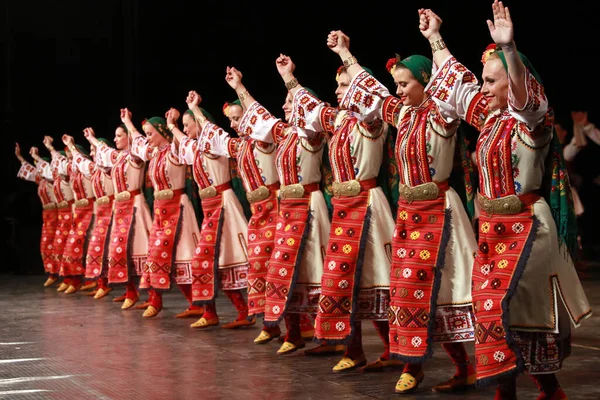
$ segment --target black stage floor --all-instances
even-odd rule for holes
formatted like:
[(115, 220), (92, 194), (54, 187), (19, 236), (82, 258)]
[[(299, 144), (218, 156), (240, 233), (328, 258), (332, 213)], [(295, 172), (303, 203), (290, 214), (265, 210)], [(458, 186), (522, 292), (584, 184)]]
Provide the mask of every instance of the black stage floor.
[[(332, 399), (447, 398), (492, 399), (493, 389), (457, 395), (441, 395), (430, 391), (433, 385), (450, 377), (454, 368), (440, 345), (435, 347), (435, 356), (426, 365), (426, 378), (417, 392), (408, 396), (395, 395), (393, 391), (400, 372), (334, 374), (331, 369), (340, 356), (317, 358), (304, 356), (302, 351), (286, 356), (275, 356), (279, 343), (275, 341), (265, 345), (255, 345), (252, 341), (259, 332), (259, 325), (243, 330), (232, 331), (216, 328), (209, 331), (197, 331), (188, 327), (195, 319), (178, 320), (172, 316), (186, 308), (186, 301), (176, 288), (165, 295), (165, 309), (156, 319), (142, 320), (142, 310), (120, 311), (120, 303), (111, 302), (112, 297), (122, 293), (111, 292), (105, 299), (97, 300), (79, 293), (68, 295), (41, 287), (45, 277), (0, 275), (0, 398), (23, 399), (262, 399), (276, 400), (297, 399)], [(596, 314), (573, 333), (573, 353), (558, 376), (570, 399), (600, 399), (600, 311), (595, 307)], [(363, 322), (365, 350), (370, 360), (375, 360), (381, 351), (380, 341), (371, 325)], [(583, 282), (593, 306), (600, 306), (600, 275)], [(537, 391), (532, 381), (524, 376), (519, 378), (519, 399), (536, 399)], [(224, 296), (219, 296), (218, 305), (224, 321), (230, 321), (235, 315), (233, 307)], [(467, 345), (471, 355), (473, 345)]]

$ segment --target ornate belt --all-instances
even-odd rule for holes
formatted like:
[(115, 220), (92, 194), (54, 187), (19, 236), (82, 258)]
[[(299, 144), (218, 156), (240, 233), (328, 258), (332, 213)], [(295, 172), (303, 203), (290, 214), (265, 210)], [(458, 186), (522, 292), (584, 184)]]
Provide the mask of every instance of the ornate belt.
[(296, 184), (284, 185), (280, 187), (280, 195), (281, 199), (292, 198), (302, 198), (305, 193), (311, 193), (315, 191), (319, 190), (319, 183), (314, 183), (303, 185), (298, 183)]
[(50, 210), (55, 209), (57, 208), (57, 204), (53, 202), (43, 205), (43, 210)]
[(248, 202), (251, 204), (264, 200), (268, 198), (272, 190), (276, 190), (279, 189), (279, 182), (277, 182), (267, 186), (261, 186), (251, 192), (246, 194)]
[(154, 196), (155, 200), (168, 200), (172, 199), (176, 195), (180, 195), (184, 193), (184, 189), (175, 189), (177, 190), (170, 189), (166, 189), (164, 190), (156, 191), (154, 192)]
[(141, 190), (139, 189), (135, 189), (137, 190), (129, 191), (124, 191), (120, 192), (115, 195), (115, 201), (120, 202), (127, 201), (139, 194), (141, 194)]
[(108, 204), (114, 199), (114, 195), (109, 195), (111, 196), (103, 196), (99, 198), (96, 199), (96, 203), (99, 205), (103, 205)]
[(63, 209), (68, 207), (72, 205), (75, 202), (72, 200), (68, 200), (70, 201), (63, 200), (57, 204), (57, 208), (59, 209)]
[(332, 185), (333, 193), (335, 197), (349, 197), (356, 196), (362, 192), (360, 191), (371, 189), (377, 187), (376, 178), (361, 181), (357, 180), (352, 180), (341, 182), (336, 182), (334, 181)]
[(83, 199), (75, 200), (75, 207), (78, 208), (87, 207), (93, 200), (94, 202), (94, 198), (85, 198)]
[(201, 199), (213, 198), (224, 191), (232, 188), (230, 180), (220, 185), (214, 186), (210, 186), (199, 190), (199, 195)]
[(524, 206), (533, 204), (542, 197), (538, 193), (532, 192), (520, 196), (514, 195), (510, 195), (495, 199), (490, 199), (484, 196), (480, 193), (478, 193), (478, 201), (482, 210), (489, 214), (518, 214), (522, 211)]
[(415, 186), (410, 186), (403, 184), (399, 184), (399, 190), (400, 198), (408, 203), (412, 203), (413, 201), (434, 200), (439, 196), (440, 190), (445, 191), (448, 189), (448, 185), (447, 181), (439, 183), (435, 182), (429, 182)]

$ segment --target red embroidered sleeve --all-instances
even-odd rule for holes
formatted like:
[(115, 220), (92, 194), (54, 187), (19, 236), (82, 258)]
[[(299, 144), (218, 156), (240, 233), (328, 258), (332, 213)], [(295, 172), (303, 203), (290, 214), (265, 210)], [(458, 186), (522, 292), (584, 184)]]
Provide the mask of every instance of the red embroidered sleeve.
[(382, 110), (382, 117), (385, 122), (394, 126), (397, 127), (398, 125), (402, 103), (399, 99), (393, 96), (389, 96), (384, 100)]

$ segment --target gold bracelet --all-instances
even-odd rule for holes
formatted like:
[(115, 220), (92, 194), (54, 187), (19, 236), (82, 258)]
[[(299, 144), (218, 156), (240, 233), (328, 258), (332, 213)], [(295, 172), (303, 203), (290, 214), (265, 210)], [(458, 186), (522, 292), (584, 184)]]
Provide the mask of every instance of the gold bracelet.
[(172, 131), (176, 126), (175, 124), (169, 123), (171, 124), (167, 124), (167, 127), (169, 131)]
[(72, 153), (75, 152), (76, 148), (74, 145), (72, 145), (68, 147), (69, 149)]
[(358, 63), (356, 57), (352, 56), (343, 61), (343, 64), (345, 68), (351, 67), (350, 66)]
[(295, 78), (285, 83), (285, 85), (288, 90), (288, 91), (293, 89), (293, 88), (297, 87), (299, 83), (297, 79), (298, 78)]
[(239, 94), (238, 96), (241, 102), (245, 102), (243, 101), (249, 96), (249, 92), (246, 90), (245, 90), (240, 93)]
[(447, 47), (443, 39), (439, 39), (431, 43), (432, 52), (434, 53), (439, 50), (445, 49)]

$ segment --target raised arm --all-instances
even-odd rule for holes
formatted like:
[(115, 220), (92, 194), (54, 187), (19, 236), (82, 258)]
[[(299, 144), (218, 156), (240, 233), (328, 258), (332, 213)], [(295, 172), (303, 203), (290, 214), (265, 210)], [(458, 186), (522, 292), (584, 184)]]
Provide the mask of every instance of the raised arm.
[(432, 50), (434, 63), (440, 68), (448, 58), (452, 56), (444, 41), (440, 32), (440, 28), (442, 23), (442, 19), (430, 9), (418, 9), (419, 21), (419, 28), (422, 34), (429, 42)]
[(96, 153), (95, 157), (96, 163), (99, 167), (104, 167), (108, 168), (113, 167), (116, 162), (119, 151), (108, 146), (104, 143), (100, 141), (95, 137), (95, 131), (89, 127), (84, 129), (83, 133), (88, 142), (96, 148)]
[(82, 173), (85, 177), (91, 178), (96, 166), (95, 163), (86, 157), (83, 156), (76, 145), (75, 145), (73, 137), (65, 134), (62, 138), (63, 143), (68, 147), (72, 154), (73, 158), (73, 163), (74, 167)]
[(210, 121), (204, 114), (199, 106), (202, 101), (201, 96), (195, 91), (190, 91), (187, 96), (186, 101), (188, 108), (192, 111), (197, 122), (202, 130)]
[(335, 53), (339, 55), (348, 75), (350, 76), (350, 80), (353, 80), (363, 69), (358, 63), (357, 59), (350, 53), (350, 38), (341, 31), (331, 31), (327, 39), (327, 46)]
[(492, 5), (493, 15), (493, 21), (487, 20), (488, 27), (492, 38), (497, 45), (501, 46), (505, 58), (513, 104), (516, 109), (520, 110), (524, 109), (527, 103), (526, 68), (523, 63), (516, 48), (514, 40), (514, 30), (513, 25), (508, 7), (505, 7), (501, 1), (495, 0)]
[(146, 136), (141, 134), (134, 125), (132, 121), (132, 113), (126, 108), (120, 110), (120, 116), (123, 123), (127, 128), (128, 132), (131, 136), (132, 141), (131, 150), (131, 154), (136, 157), (144, 161), (149, 161), (151, 154), (150, 146)]
[(20, 162), (21, 166), (17, 174), (17, 177), (24, 180), (35, 182), (38, 180), (39, 176), (38, 172), (35, 167), (25, 160), (21, 154), (21, 150), (18, 141), (15, 145), (15, 155)]
[(59, 175), (66, 176), (69, 174), (68, 169), (68, 159), (57, 151), (55, 149), (53, 146), (53, 139), (49, 136), (45, 136), (43, 142), (46, 147), (51, 154), (52, 159), (52, 163), (55, 167)]
[(250, 94), (242, 82), (242, 73), (234, 67), (227, 67), (226, 72), (225, 80), (236, 93), (238, 96), (242, 105), (242, 107), (245, 111), (249, 109), (251, 105), (256, 101)]
[(29, 153), (34, 160), (36, 168), (39, 174), (44, 178), (51, 181), (53, 179), (52, 170), (50, 164), (39, 156), (39, 151), (37, 147), (31, 147), (30, 151)]

